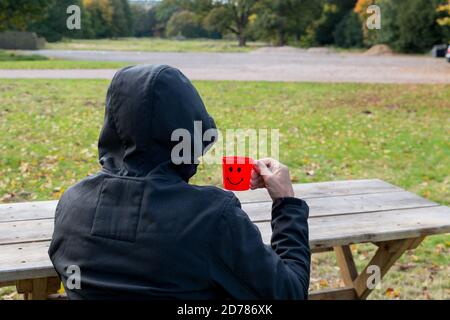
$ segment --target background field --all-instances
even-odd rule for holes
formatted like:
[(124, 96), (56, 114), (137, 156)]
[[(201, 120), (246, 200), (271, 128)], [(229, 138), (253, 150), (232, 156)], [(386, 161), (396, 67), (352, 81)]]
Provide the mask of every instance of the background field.
[(239, 47), (235, 40), (192, 39), (179, 41), (175, 41), (171, 39), (157, 38), (122, 38), (118, 39), (103, 39), (87, 40), (67, 39), (64, 41), (53, 43), (47, 43), (46, 49), (71, 50), (99, 50), (128, 51), (140, 51), (163, 52), (247, 52), (266, 45), (262, 42), (248, 42), (246, 47)]
[[(294, 182), (308, 182), (347, 179), (380, 178), (442, 204), (450, 204), (450, 175), (448, 163), (450, 156), (449, 126), (450, 114), (450, 85), (393, 85), (333, 84), (202, 81), (195, 83), (207, 106), (220, 128), (279, 128), (281, 145), (280, 157), (290, 168)], [(98, 170), (96, 144), (104, 113), (104, 99), (108, 82), (101, 80), (1, 80), (0, 85), (0, 177), (0, 202), (57, 199), (66, 188), (80, 179)], [(450, 235), (429, 237), (418, 249), (405, 254), (386, 277), (381, 289), (375, 291), (370, 298), (450, 298)], [(333, 255), (326, 253), (313, 256), (312, 289), (343, 285), (338, 279), (338, 271), (334, 266)], [(193, 183), (221, 185), (221, 172), (219, 166), (201, 166), (198, 175), (193, 179)], [(352, 246), (358, 266), (365, 264), (374, 250), (370, 245)], [(3, 289), (4, 294), (10, 293), (12, 289)]]
[(51, 59), (41, 55), (36, 54), (28, 55), (22, 54), (12, 51), (0, 50), (0, 69), (77, 69), (115, 69), (123, 67), (129, 64), (123, 62), (101, 61), (81, 61), (63, 60)]

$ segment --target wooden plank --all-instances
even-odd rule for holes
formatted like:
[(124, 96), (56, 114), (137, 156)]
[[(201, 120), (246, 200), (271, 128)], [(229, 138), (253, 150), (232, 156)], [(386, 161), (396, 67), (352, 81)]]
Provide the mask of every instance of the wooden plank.
[[(421, 235), (450, 232), (450, 208), (443, 206), (430, 207), (363, 213), (352, 215), (345, 215), (321, 217), (313, 217), (309, 218), (310, 234), (310, 242), (315, 252), (326, 248), (360, 242), (375, 242), (402, 238), (417, 237)], [(53, 219), (48, 219), (0, 223), (0, 245), (51, 240), (53, 231)], [(270, 222), (256, 222), (257, 226), (261, 229), (265, 242), (269, 244), (271, 233)]]
[[(384, 193), (320, 198), (316, 198), (308, 200), (311, 218), (337, 215), (352, 214), (367, 212), (420, 207), (431, 207), (439, 205), (406, 191), (400, 192)], [(13, 221), (5, 221), (0, 224), (0, 244), (8, 244), (47, 240), (51, 239), (53, 231), (53, 219), (39, 219), (35, 220)], [(260, 202), (258, 203), (249, 203), (243, 205), (243, 210), (249, 214), (251, 220), (255, 222), (270, 221), (271, 215), (271, 203)], [(389, 223), (387, 219), (385, 223)]]
[[(342, 216), (315, 218), (309, 219), (310, 231), (310, 247), (315, 251), (330, 247), (365, 242), (378, 242), (397, 239), (410, 238), (415, 238), (429, 234), (450, 233), (450, 208), (443, 206), (438, 207), (388, 211), (382, 212), (361, 214), (354, 216)], [(56, 276), (48, 256), (49, 241), (24, 244), (0, 245), (0, 282), (39, 277)], [(266, 222), (255, 224), (260, 228), (264, 241), (269, 244), (271, 233), (270, 224)]]
[[(310, 246), (313, 251), (318, 249), (352, 244), (353, 243), (378, 242), (390, 240), (410, 238), (415, 238), (426, 235), (446, 233), (450, 233), (450, 208), (445, 206), (439, 206), (437, 207), (421, 208), (401, 210), (393, 210), (380, 212), (364, 213), (356, 215), (348, 215), (313, 218), (309, 218), (309, 224)], [(271, 227), (269, 222), (260, 222), (255, 225), (260, 229), (264, 243), (270, 243), (271, 232)]]
[[(438, 204), (420, 197), (410, 192), (403, 191), (401, 192), (383, 193), (345, 196), (307, 199), (307, 203), (310, 209), (310, 217), (317, 217), (360, 213), (401, 209), (438, 206)], [(271, 217), (271, 202), (258, 202), (256, 203), (249, 203), (242, 206), (244, 211), (248, 214), (251, 220), (255, 222), (266, 221), (270, 221)]]
[[(304, 199), (308, 199), (324, 197), (330, 197), (365, 194), (372, 193), (381, 193), (402, 191), (404, 190), (378, 179), (372, 179), (370, 180), (356, 180), (312, 183), (304, 184), (294, 184), (294, 190), (297, 196)], [(36, 202), (13, 203), (5, 204), (0, 204), (0, 222), (16, 221), (38, 219), (53, 218), (55, 209), (58, 201), (38, 201)], [(271, 200), (266, 190), (261, 189), (235, 193), (240, 200), (242, 204), (256, 202), (270, 202)]]
[(421, 237), (417, 237), (410, 245), (407, 249), (408, 250), (416, 249), (422, 242), (425, 238), (425, 236), (419, 236)]
[(20, 221), (8, 222), (0, 223), (0, 245), (17, 243), (21, 243), (37, 241), (50, 240), (52, 236), (54, 225), (54, 219), (41, 219), (39, 220)]
[[(307, 199), (324, 197), (341, 196), (362, 194), (404, 191), (403, 189), (378, 179), (366, 179), (362, 180), (349, 180), (326, 182), (322, 182), (302, 184), (295, 184), (293, 185), (296, 196), (303, 199)], [(265, 189), (254, 190), (241, 192), (235, 192), (235, 194), (239, 199), (242, 204), (246, 203), (271, 201), (270, 197)]]
[(60, 282), (59, 278), (55, 277), (49, 277), (51, 278), (43, 277), (45, 278), (40, 278), (21, 280), (16, 281), (16, 286), (18, 294), (24, 294), (25, 300), (33, 299), (34, 300), (46, 300), (50, 294), (55, 294), (59, 290), (60, 286)]
[(39, 201), (35, 202), (12, 203), (6, 204), (0, 204), (0, 222), (9, 221), (15, 221), (37, 219), (49, 218), (53, 218), (57, 203), (57, 201)]
[(0, 282), (0, 288), (2, 287), (13, 286), (15, 285), (15, 281), (6, 281), (4, 282)]
[(390, 268), (401, 256), (417, 239), (412, 238), (410, 239), (403, 239), (399, 240), (389, 241), (384, 244), (380, 245), (378, 249), (373, 257), (368, 264), (360, 274), (354, 281), (354, 286), (357, 296), (361, 299), (365, 299), (370, 293), (373, 289), (369, 289), (367, 285), (367, 281), (369, 277), (373, 273), (368, 273), (367, 271), (370, 266), (378, 266), (380, 269), (380, 278), (382, 279), (387, 272)]
[(0, 246), (0, 283), (24, 279), (28, 279), (48, 277), (55, 277), (57, 275), (50, 260), (48, 255), (49, 241), (23, 244), (6, 245)]
[(337, 264), (340, 269), (341, 276), (346, 286), (352, 287), (354, 281), (358, 275), (356, 267), (354, 262), (352, 253), (350, 248), (347, 244), (346, 246), (339, 246), (333, 247), (336, 255)]
[(355, 291), (353, 287), (346, 287), (344, 288), (336, 288), (319, 290), (311, 292), (308, 296), (309, 301), (310, 300), (353, 300), (358, 299), (358, 298)]
[(33, 286), (32, 290), (31, 299), (36, 300), (45, 300), (47, 297), (47, 278), (38, 278), (32, 280), (33, 282)]

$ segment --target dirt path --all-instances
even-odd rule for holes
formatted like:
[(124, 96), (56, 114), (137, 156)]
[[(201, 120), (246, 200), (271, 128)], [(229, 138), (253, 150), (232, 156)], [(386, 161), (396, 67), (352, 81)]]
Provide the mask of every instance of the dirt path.
[[(436, 59), (428, 57), (395, 55), (389, 56), (367, 56), (360, 54), (344, 54), (325, 52), (313, 52), (302, 50), (274, 51), (268, 50), (259, 50), (249, 53), (167, 53), (104, 51), (70, 51), (44, 50), (37, 53), (46, 55), (50, 57), (79, 60), (110, 61), (125, 61), (131, 64), (150, 63), (159, 63), (172, 65), (178, 67), (189, 77), (194, 80), (250, 80), (283, 81), (342, 82), (387, 83), (450, 83), (450, 64), (443, 59)], [(0, 70), (0, 78), (88, 78), (111, 79), (115, 70)]]

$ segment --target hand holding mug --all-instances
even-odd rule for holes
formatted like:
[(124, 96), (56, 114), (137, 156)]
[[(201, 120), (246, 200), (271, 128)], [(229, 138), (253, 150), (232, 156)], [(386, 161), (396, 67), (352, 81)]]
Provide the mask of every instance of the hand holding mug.
[(269, 158), (265, 158), (255, 161), (253, 171), (251, 176), (250, 185), (251, 189), (264, 188), (264, 187), (268, 190), (269, 194), (273, 200), (286, 197), (294, 197), (294, 193), (289, 173), (288, 167), (274, 159)]

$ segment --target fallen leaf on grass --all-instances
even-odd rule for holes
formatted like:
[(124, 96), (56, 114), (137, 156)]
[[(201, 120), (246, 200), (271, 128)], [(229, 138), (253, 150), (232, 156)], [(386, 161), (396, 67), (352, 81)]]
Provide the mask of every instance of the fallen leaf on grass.
[(321, 279), (319, 283), (320, 287), (325, 288), (323, 287), (328, 287), (329, 285), (328, 281), (325, 279)]
[(416, 265), (407, 263), (403, 264), (400, 264), (399, 266), (399, 270), (401, 271), (405, 271), (416, 267)]
[(399, 290), (395, 290), (392, 288), (387, 288), (385, 293), (387, 297), (393, 298), (397, 298), (400, 297), (400, 292)]

